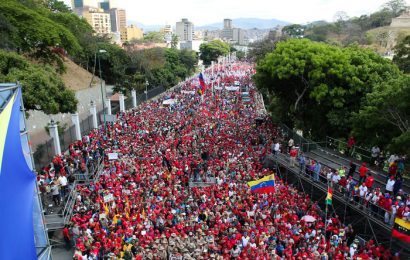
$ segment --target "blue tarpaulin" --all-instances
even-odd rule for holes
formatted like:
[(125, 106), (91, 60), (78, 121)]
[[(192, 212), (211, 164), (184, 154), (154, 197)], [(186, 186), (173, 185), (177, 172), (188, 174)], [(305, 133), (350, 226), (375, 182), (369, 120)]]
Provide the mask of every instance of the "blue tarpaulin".
[(22, 149), (20, 135), (20, 114), (21, 90), (17, 89), (3, 109), (0, 113), (0, 259), (5, 260), (37, 259), (35, 247), (33, 225), (33, 194), (35, 187), (35, 176), (28, 166), (25, 159)]

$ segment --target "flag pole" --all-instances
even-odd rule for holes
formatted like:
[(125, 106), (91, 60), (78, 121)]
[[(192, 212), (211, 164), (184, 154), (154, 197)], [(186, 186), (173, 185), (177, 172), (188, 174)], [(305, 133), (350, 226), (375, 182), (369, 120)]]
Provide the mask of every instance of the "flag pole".
[(326, 206), (325, 211), (325, 229), (324, 231), (325, 237), (326, 239), (326, 234), (328, 222), (327, 220), (328, 208), (328, 203), (327, 198), (329, 191), (329, 181), (327, 178), (327, 189), (325, 203)]

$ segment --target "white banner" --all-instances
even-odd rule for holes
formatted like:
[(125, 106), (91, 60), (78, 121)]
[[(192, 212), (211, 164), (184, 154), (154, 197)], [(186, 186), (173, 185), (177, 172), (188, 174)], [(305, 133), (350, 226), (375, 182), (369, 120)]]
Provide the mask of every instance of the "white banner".
[(107, 194), (109, 195), (105, 195), (104, 198), (104, 202), (106, 203), (114, 200), (113, 194)]
[(111, 160), (117, 160), (118, 158), (118, 153), (108, 153), (108, 159)]
[(226, 86), (225, 89), (229, 91), (238, 91), (239, 89), (239, 87), (233, 86)]

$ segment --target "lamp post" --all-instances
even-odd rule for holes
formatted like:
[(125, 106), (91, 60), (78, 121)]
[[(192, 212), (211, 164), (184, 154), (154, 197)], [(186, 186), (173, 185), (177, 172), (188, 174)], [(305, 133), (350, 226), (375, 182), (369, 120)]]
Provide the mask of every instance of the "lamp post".
[(147, 93), (149, 83), (148, 80), (146, 80), (145, 85), (146, 89), (145, 90), (146, 102), (148, 98), (147, 99), (147, 95), (148, 91)]
[[(106, 128), (106, 121), (105, 104), (105, 99), (103, 91), (102, 77), (102, 73), (100, 59), (100, 55), (98, 55), (99, 70), (100, 84), (101, 95), (102, 99), (103, 111), (104, 129), (106, 134), (107, 129)], [(98, 53), (106, 53), (107, 51), (99, 48)]]

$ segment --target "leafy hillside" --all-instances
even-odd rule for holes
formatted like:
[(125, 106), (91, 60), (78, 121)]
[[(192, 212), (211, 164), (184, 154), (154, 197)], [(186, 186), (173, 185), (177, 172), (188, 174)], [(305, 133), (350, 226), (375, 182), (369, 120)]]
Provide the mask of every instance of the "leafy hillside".
[[(26, 108), (41, 110), (48, 114), (74, 112), (78, 103), (72, 90), (68, 89), (64, 82), (72, 84), (75, 89), (81, 88), (85, 81), (89, 81), (89, 75), (84, 71), (78, 71), (71, 75), (74, 64), (69, 63), (70, 74), (63, 74), (67, 69), (67, 64), (63, 61), (68, 58), (90, 72), (101, 69), (103, 78), (108, 84), (116, 85), (116, 90), (126, 93), (133, 88), (140, 90), (144, 89), (146, 80), (153, 87), (161, 85), (165, 87), (170, 87), (189, 75), (194, 71), (197, 60), (196, 53), (189, 51), (182, 51), (174, 49), (157, 49), (140, 51), (129, 48), (129, 51), (111, 43), (108, 38), (96, 35), (86, 20), (78, 17), (62, 1), (52, 0), (1, 0), (0, 5), (0, 32), (2, 36), (0, 43), (0, 81), (21, 81), (23, 86), (23, 95)], [(74, 82), (71, 77), (86, 77)], [(102, 68), (97, 68), (100, 62)]]
[(406, 4), (404, 0), (392, 0), (388, 2), (378, 11), (369, 15), (363, 15), (359, 17), (353, 17), (349, 18), (345, 12), (339, 12), (335, 14), (335, 22), (331, 23), (323, 21), (314, 22), (304, 26), (296, 24), (285, 26), (282, 31), (286, 35), (292, 37), (302, 37), (317, 41), (335, 44), (342, 46), (347, 46), (351, 44), (357, 44), (370, 47), (381, 54), (392, 50), (395, 45), (407, 35), (409, 34), (409, 30), (389, 27), (393, 18), (396, 17), (406, 10)]

